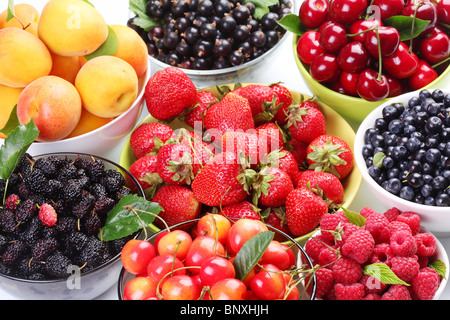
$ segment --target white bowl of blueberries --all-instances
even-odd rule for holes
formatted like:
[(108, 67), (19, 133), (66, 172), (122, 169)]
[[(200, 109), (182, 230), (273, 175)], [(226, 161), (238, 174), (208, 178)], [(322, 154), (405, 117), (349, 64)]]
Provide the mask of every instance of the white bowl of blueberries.
[(356, 134), (355, 143), (355, 160), (364, 180), (380, 203), (387, 207), (396, 207), (402, 211), (413, 211), (419, 213), (425, 227), (438, 236), (450, 236), (450, 93), (440, 89), (429, 89), (410, 92), (391, 99), (382, 104), (370, 113), (361, 124)]

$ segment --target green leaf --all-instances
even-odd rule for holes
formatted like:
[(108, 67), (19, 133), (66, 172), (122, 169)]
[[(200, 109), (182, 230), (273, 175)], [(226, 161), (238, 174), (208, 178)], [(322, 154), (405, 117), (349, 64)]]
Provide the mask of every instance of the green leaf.
[(366, 265), (364, 268), (364, 274), (371, 276), (377, 279), (383, 283), (384, 284), (401, 284), (407, 286), (409, 286), (409, 284), (398, 278), (392, 270), (386, 264), (382, 263), (373, 263), (375, 264)]
[(269, 7), (277, 4), (279, 0), (244, 0), (244, 3), (248, 2), (252, 2), (255, 6), (255, 10), (254, 15), (255, 18), (260, 19), (262, 18), (264, 14), (268, 13), (270, 11)]
[(298, 16), (299, 15), (293, 14), (288, 14), (278, 21), (277, 22), (278, 24), (286, 30), (292, 32), (293, 34), (301, 36), (306, 30), (306, 28), (302, 25), (301, 21)]
[(8, 120), (4, 127), (0, 129), (0, 133), (1, 132), (7, 136), (18, 126), (20, 126), (20, 123), (17, 116), (17, 103), (13, 108), (11, 112)]
[(39, 131), (33, 121), (32, 119), (28, 124), (16, 127), (5, 139), (3, 144), (0, 149), (0, 178), (5, 180), (9, 178), (24, 155), (28, 149), (31, 144), (35, 141), (39, 134)]
[(236, 272), (236, 278), (244, 281), (245, 278), (258, 262), (261, 258), (263, 254), (274, 237), (274, 232), (270, 231), (264, 231), (254, 236), (245, 242), (241, 248), (236, 255), (233, 264), (235, 268)]
[(382, 168), (383, 165), (383, 161), (386, 156), (383, 152), (379, 152), (375, 154), (373, 159), (373, 163), (376, 167), (381, 168)]
[(340, 208), (344, 211), (344, 213), (345, 215), (349, 221), (351, 223), (360, 227), (364, 226), (367, 219), (360, 214), (355, 212), (353, 212), (343, 207)]
[(88, 60), (90, 60), (99, 56), (108, 55), (112, 56), (117, 52), (118, 46), (118, 39), (116, 34), (113, 29), (109, 26), (108, 27), (108, 34), (107, 38), (101, 46), (95, 51), (84, 57)]
[(109, 241), (130, 235), (146, 227), (154, 221), (156, 215), (158, 215), (163, 209), (156, 203), (149, 201), (144, 198), (134, 194), (123, 196), (113, 209), (108, 214), (105, 224), (98, 237), (104, 241)]
[(129, 10), (135, 14), (140, 17), (142, 16), (146, 16), (146, 8), (147, 0), (130, 0), (129, 3)]
[[(427, 27), (430, 22), (429, 20), (424, 20), (417, 18), (399, 15), (400, 16), (393, 16), (384, 20), (383, 23), (385, 26), (389, 26), (394, 27), (400, 32), (401, 41), (409, 40), (415, 38), (421, 34), (423, 30)], [(412, 30), (414, 24), (414, 30)]]
[(444, 262), (439, 259), (435, 259), (429, 264), (429, 268), (430, 267), (434, 269), (438, 272), (438, 274), (444, 278), (445, 278), (446, 273), (446, 269), (447, 267)]
[(91, 3), (89, 2), (91, 1), (86, 0), (82, 0), (85, 2), (94, 7), (95, 6)]
[(152, 27), (161, 25), (160, 23), (155, 21), (151, 18), (147, 16), (138, 17), (133, 20), (133, 24), (141, 28), (145, 31), (149, 31)]
[(8, 0), (8, 4), (7, 15), (6, 22), (7, 22), (14, 17), (15, 13), (14, 12), (14, 0)]

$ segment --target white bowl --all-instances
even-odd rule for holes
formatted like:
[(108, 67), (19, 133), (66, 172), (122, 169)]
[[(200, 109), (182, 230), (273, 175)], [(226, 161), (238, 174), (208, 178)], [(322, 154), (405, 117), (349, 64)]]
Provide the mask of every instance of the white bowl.
[[(446, 287), (448, 280), (450, 272), (450, 268), (448, 255), (445, 248), (441, 242), (435, 236), (436, 240), (436, 242), (437, 252), (435, 257), (443, 262), (446, 267), (446, 270), (445, 275), (442, 279), (439, 287), (433, 299), (434, 300), (439, 300), (440, 297), (444, 291)], [(422, 228), (422, 232), (425, 232), (432, 233), (426, 229), (427, 228)]]
[[(144, 102), (144, 88), (150, 76), (149, 68), (146, 73), (139, 81), (138, 95), (134, 103), (128, 110), (105, 125), (82, 135), (57, 141), (47, 142), (34, 142), (27, 151), (31, 154), (42, 154), (54, 152), (71, 152), (75, 150), (78, 152), (91, 154), (102, 155), (113, 148), (129, 133), (136, 123), (141, 114)], [(0, 140), (0, 145), (3, 145), (3, 139)]]
[[(450, 207), (446, 207), (430, 206), (417, 203), (403, 199), (387, 191), (383, 188), (369, 175), (365, 161), (362, 153), (362, 149), (364, 145), (364, 135), (367, 129), (372, 128), (376, 119), (382, 117), (382, 111), (385, 106), (398, 102), (407, 104), (410, 98), (418, 96), (420, 90), (404, 94), (386, 101), (371, 112), (362, 122), (357, 131), (354, 146), (354, 155), (356, 164), (362, 175), (364, 183), (366, 183), (372, 192), (373, 196), (387, 209), (392, 207), (396, 207), (401, 211), (413, 211), (419, 214), (423, 225), (434, 234), (439, 237), (442, 236), (450, 236)], [(427, 89), (431, 92), (435, 89)]]

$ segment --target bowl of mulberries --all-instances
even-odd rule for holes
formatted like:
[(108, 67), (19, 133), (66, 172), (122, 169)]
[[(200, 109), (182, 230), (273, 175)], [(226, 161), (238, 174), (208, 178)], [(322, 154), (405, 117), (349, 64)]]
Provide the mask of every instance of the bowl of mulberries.
[(32, 155), (20, 148), (16, 153), (9, 152), (8, 148), (19, 139), (21, 135), (14, 135), (17, 139), (0, 150), (1, 166), (0, 192), (2, 199), (0, 210), (0, 289), (19, 299), (71, 299), (92, 299), (99, 296), (116, 283), (121, 267), (120, 252), (126, 241), (140, 235), (136, 233), (111, 241), (102, 240), (102, 230), (111, 212), (121, 200), (127, 197), (143, 197), (143, 191), (135, 179), (124, 169), (110, 160), (89, 154), (77, 153), (55, 153), (40, 155)]
[(131, 16), (128, 22), (128, 26), (136, 30), (147, 44), (152, 73), (170, 66), (175, 66), (183, 69), (198, 87), (206, 87), (218, 81), (228, 83), (240, 76), (253, 74), (272, 58), (285, 41), (287, 37), (286, 31), (277, 22), (287, 15), (296, 11), (296, 1), (292, 0), (170, 0), (154, 0), (142, 1), (130, 0), (130, 6)]
[(415, 211), (421, 216), (424, 226), (437, 236), (450, 236), (450, 97), (450, 93), (443, 89), (428, 89), (407, 93), (391, 99), (381, 105), (369, 114), (361, 124), (357, 132), (355, 140), (355, 161), (362, 175), (363, 179), (379, 202), (386, 207), (394, 206), (403, 211)]

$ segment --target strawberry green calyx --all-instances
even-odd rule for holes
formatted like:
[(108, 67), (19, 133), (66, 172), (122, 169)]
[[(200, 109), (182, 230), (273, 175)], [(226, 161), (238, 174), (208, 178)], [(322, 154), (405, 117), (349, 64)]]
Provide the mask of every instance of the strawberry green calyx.
[(309, 167), (310, 170), (329, 172), (339, 176), (338, 172), (336, 171), (335, 166), (341, 165), (345, 165), (348, 163), (343, 159), (338, 156), (343, 153), (348, 151), (339, 144), (333, 144), (330, 140), (325, 143), (323, 147), (316, 146), (312, 146), (313, 152), (307, 155), (308, 159), (314, 162)]
[(287, 123), (286, 126), (289, 127), (293, 125), (296, 129), (297, 127), (297, 122), (304, 122), (302, 118), (308, 114), (309, 107), (301, 107), (297, 104), (294, 104), (288, 107)]
[(168, 166), (165, 167), (168, 171), (173, 173), (172, 180), (176, 182), (184, 181), (187, 184), (191, 184), (191, 183), (195, 176), (192, 164), (193, 164), (193, 159), (192, 155), (188, 152), (184, 152), (180, 160), (179, 161), (173, 160), (169, 161)]

